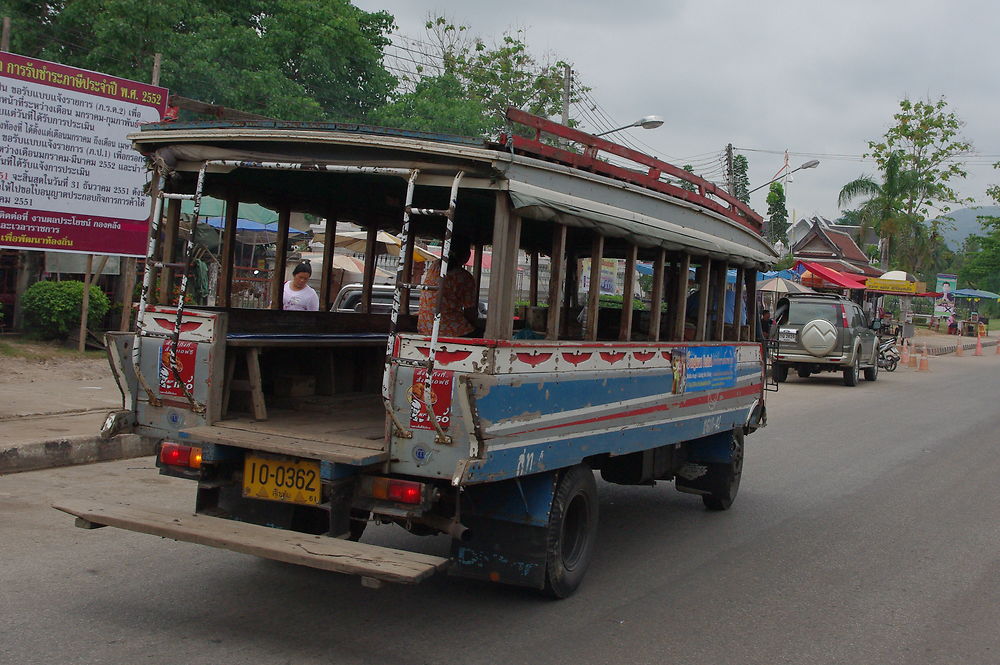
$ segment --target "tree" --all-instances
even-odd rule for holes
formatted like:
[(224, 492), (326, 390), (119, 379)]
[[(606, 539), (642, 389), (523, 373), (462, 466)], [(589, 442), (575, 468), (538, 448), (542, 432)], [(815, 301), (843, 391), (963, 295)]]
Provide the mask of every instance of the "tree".
[(733, 172), (734, 196), (745, 204), (749, 205), (749, 196), (748, 159), (743, 155), (736, 155), (733, 159)]
[(775, 182), (770, 185), (767, 197), (768, 210), (767, 215), (768, 219), (766, 236), (769, 242), (773, 245), (780, 241), (787, 244), (788, 215), (786, 207), (786, 199), (783, 186), (779, 182)]
[(944, 212), (950, 209), (948, 203), (966, 203), (951, 185), (954, 180), (965, 178), (967, 173), (956, 159), (972, 150), (972, 144), (958, 135), (964, 124), (954, 113), (947, 111), (948, 104), (944, 96), (935, 101), (914, 101), (904, 98), (899, 103), (899, 111), (893, 117), (896, 124), (887, 131), (882, 141), (869, 141), (870, 154), (883, 172), (895, 155), (899, 155), (898, 170), (912, 174), (912, 186), (905, 192), (899, 206), (901, 211), (913, 220), (930, 218), (932, 207)]
[[(403, 127), (453, 132), (455, 123), (450, 116), (464, 118), (460, 125), (466, 128), (462, 133), (469, 133), (478, 127), (477, 135), (493, 135), (507, 127), (506, 110), (511, 106), (541, 116), (558, 116), (562, 114), (565, 63), (561, 61), (541, 63), (531, 53), (525, 40), (525, 30), (507, 31), (493, 44), (472, 35), (470, 27), (442, 16), (432, 17), (426, 21), (426, 39), (407, 48), (412, 72), (401, 77), (402, 87), (387, 109), (376, 112), (376, 118), (398, 118)], [(581, 95), (590, 89), (575, 84), (571, 91), (570, 104), (581, 102)], [(469, 115), (475, 105), (481, 109), (482, 123), (473, 122)], [(416, 115), (400, 115), (396, 109), (410, 106)], [(575, 126), (576, 122), (571, 118), (568, 125)]]
[[(154, 52), (163, 53), (161, 84), (180, 95), (288, 120), (363, 120), (369, 111), (384, 104), (397, 81), (380, 63), (393, 18), (385, 12), (367, 13), (342, 0), (160, 0), (77, 0), (51, 3), (7, 2), (15, 18), (14, 45), (21, 53), (136, 80), (149, 81)], [(22, 29), (34, 42), (21, 37)]]
[(899, 236), (904, 229), (910, 227), (913, 220), (912, 216), (904, 212), (903, 208), (913, 188), (917, 186), (915, 174), (902, 169), (904, 155), (898, 151), (889, 155), (883, 166), (882, 183), (877, 183), (870, 175), (863, 175), (843, 186), (838, 197), (838, 205), (844, 206), (859, 198), (868, 198), (859, 208), (857, 214), (861, 228), (860, 237), (864, 237), (865, 229), (872, 228), (880, 238), (880, 268), (888, 271), (890, 263), (890, 250), (893, 238)]
[[(1000, 292), (1000, 217), (980, 216), (980, 221), (984, 234), (968, 237), (964, 248), (964, 261), (958, 274), (961, 281), (966, 282), (976, 288)], [(1000, 185), (994, 185), (986, 191), (1000, 205)], [(1000, 168), (1000, 162), (996, 162), (993, 168)]]
[[(695, 184), (687, 180), (679, 180), (678, 185), (683, 189), (690, 192), (694, 192), (697, 191)], [(690, 164), (686, 164), (682, 166), (682, 169), (690, 173), (694, 173), (694, 167)]]
[(401, 94), (389, 104), (373, 112), (370, 117), (372, 122), (386, 126), (433, 132), (443, 132), (466, 136), (483, 136), (492, 129), (492, 123), (488, 117), (482, 104), (477, 100), (469, 98), (460, 81), (453, 74), (445, 74), (440, 76), (425, 78), (417, 82), (413, 91)]

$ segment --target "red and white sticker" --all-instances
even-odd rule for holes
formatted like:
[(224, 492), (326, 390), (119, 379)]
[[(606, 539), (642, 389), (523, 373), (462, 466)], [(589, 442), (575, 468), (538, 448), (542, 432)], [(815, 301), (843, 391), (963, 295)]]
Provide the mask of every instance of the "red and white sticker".
[(181, 385), (176, 378), (178, 374), (189, 394), (194, 394), (194, 374), (197, 351), (197, 342), (180, 341), (177, 346), (176, 357), (177, 371), (176, 375), (171, 368), (169, 355), (172, 344), (172, 340), (167, 340), (162, 344), (158, 369), (159, 381), (159, 391), (161, 395), (178, 396), (185, 396)]
[[(439, 426), (443, 431), (449, 428), (452, 415), (452, 392), (454, 376), (454, 372), (445, 370), (434, 370), (429, 401), (437, 420)], [(410, 425), (411, 429), (430, 430), (435, 430), (423, 399), (426, 388), (426, 370), (422, 368), (417, 368), (414, 373), (413, 383), (407, 393), (411, 413), (410, 418)]]

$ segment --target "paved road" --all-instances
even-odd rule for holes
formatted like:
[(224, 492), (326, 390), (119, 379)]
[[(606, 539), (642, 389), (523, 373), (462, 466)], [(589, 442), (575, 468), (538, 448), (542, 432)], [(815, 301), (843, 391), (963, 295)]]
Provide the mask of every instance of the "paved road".
[[(669, 483), (652, 488), (601, 485), (602, 512), (598, 552), (584, 585), (573, 599), (552, 603), (525, 591), (439, 577), (414, 587), (362, 588), (356, 579), (111, 529), (88, 531), (72, 528), (72, 519), (46, 507), (55, 498), (130, 493), (137, 505), (187, 507), (192, 499), (188, 482), (158, 477), (148, 461), (138, 460), (0, 476), (0, 661), (12, 663), (379, 663), (530, 663), (905, 664), (1000, 663), (1000, 502), (998, 496), (1000, 425), (1000, 356), (931, 359), (930, 374), (902, 370), (847, 389), (834, 375), (806, 380), (791, 378), (770, 401), (771, 425), (749, 439), (742, 494), (731, 512), (707, 513), (697, 498), (676, 493)], [(445, 539), (414, 539), (393, 526), (366, 533), (368, 540), (445, 553)]]

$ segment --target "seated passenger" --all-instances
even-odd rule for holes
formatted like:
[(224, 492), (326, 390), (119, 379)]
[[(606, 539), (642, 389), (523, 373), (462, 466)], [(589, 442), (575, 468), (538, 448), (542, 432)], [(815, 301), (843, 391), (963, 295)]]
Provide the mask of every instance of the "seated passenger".
[(451, 243), (447, 273), (442, 285), (441, 280), (441, 259), (437, 260), (425, 269), (422, 284), (430, 286), (439, 286), (437, 290), (421, 290), (418, 317), (418, 333), (430, 336), (433, 329), (435, 302), (440, 297), (440, 320), (439, 335), (443, 337), (457, 337), (468, 336), (476, 330), (478, 296), (475, 279), (463, 266), (471, 257), (471, 242), (468, 238), (453, 236)]

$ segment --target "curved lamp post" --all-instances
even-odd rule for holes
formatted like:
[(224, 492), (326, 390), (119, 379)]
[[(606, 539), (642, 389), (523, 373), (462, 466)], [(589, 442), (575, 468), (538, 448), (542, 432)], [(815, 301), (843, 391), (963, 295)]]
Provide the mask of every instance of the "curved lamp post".
[(789, 172), (781, 175), (759, 186), (752, 189), (747, 192), (748, 195), (754, 192), (794, 173), (800, 170), (814, 168), (820, 164), (819, 160), (814, 159), (806, 162)]
[(662, 117), (655, 115), (648, 115), (634, 122), (621, 127), (596, 134), (593, 135), (599, 137), (626, 129), (636, 127), (641, 127), (645, 129), (654, 129), (659, 127), (665, 123)]

